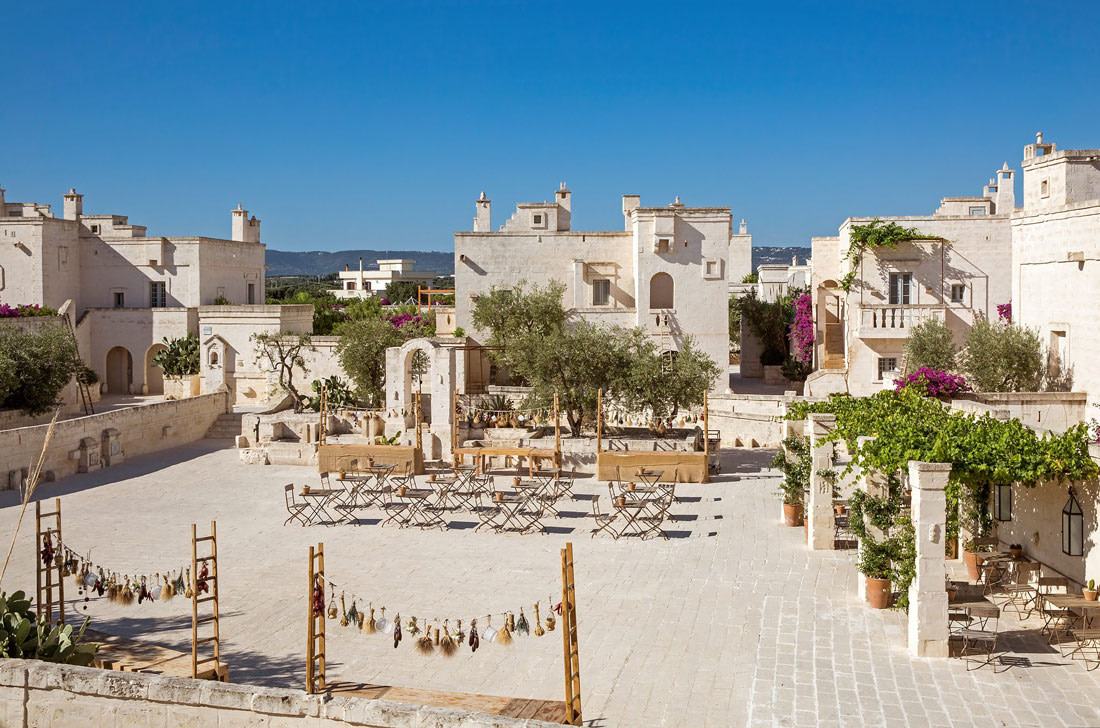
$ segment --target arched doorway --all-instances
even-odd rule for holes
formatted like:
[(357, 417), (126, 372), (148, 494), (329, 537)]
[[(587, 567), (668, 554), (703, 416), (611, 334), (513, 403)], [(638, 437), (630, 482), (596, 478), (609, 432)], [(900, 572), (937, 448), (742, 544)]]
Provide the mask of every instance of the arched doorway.
[(821, 352), (823, 360), (818, 363), (820, 369), (845, 369), (846, 353), (844, 322), (844, 299), (837, 283), (832, 280), (826, 280), (818, 287), (815, 316), (818, 322), (818, 328), (823, 337)]
[(109, 393), (120, 394), (130, 394), (130, 386), (133, 380), (133, 365), (131, 353), (125, 347), (117, 346), (108, 351), (106, 359), (106, 373), (107, 389)]
[(674, 308), (674, 282), (672, 276), (667, 273), (662, 272), (654, 275), (651, 279), (650, 284), (649, 307), (651, 310), (658, 309), (669, 309)]
[(152, 362), (154, 358), (160, 351), (166, 350), (167, 347), (162, 344), (153, 344), (146, 353), (145, 362), (146, 395), (160, 395), (164, 393), (164, 378), (163, 370)]
[(431, 414), (431, 408), (433, 384), (432, 377), (432, 351), (426, 348), (411, 348), (405, 355), (404, 364), (404, 376), (405, 382), (407, 410), (409, 414), (411, 427), (413, 414), (412, 405), (415, 392), (420, 392), (422, 422), (430, 425), (432, 421)]

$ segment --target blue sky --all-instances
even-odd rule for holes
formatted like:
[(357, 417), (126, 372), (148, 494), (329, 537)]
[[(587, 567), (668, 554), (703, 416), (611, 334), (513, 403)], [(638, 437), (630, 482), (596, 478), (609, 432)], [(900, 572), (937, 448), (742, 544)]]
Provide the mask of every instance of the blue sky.
[(70, 185), (85, 193), (86, 212), (127, 214), (153, 234), (229, 236), (229, 210), (240, 201), (263, 220), (263, 240), (274, 249), (402, 248), (450, 251), (453, 230), (469, 230), (480, 190), (493, 200), (495, 228), (509, 216), (516, 201), (548, 200), (563, 179), (573, 191), (574, 229), (619, 228), (621, 193), (642, 194), (643, 204), (667, 204), (678, 194), (688, 204), (732, 206), (735, 218), (747, 217), (757, 245), (808, 245), (810, 236), (833, 234), (846, 215), (931, 213), (941, 196), (980, 194), (980, 188), (1006, 159), (1014, 169), (1036, 130), (1065, 148), (1100, 148), (1100, 3), (744, 3), (604, 3), (11, 3), (3, 0), (5, 101), (0, 106), (0, 180), (10, 199), (59, 204)]

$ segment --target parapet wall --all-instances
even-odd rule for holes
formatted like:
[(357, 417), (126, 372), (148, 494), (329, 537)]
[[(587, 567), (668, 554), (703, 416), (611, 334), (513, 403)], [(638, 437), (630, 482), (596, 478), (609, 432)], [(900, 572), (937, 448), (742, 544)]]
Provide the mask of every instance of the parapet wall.
[[(224, 391), (197, 397), (128, 408), (61, 421), (56, 424), (43, 466), (44, 480), (52, 480), (120, 463), (126, 458), (176, 447), (202, 438), (219, 415), (229, 410), (229, 393)], [(37, 460), (49, 428), (48, 424), (0, 431), (0, 489), (17, 487), (31, 463)]]
[(490, 716), (462, 710), (356, 698), (332, 698), (308, 694), (299, 690), (268, 688), (52, 664), (32, 660), (0, 659), (0, 726), (7, 728), (31, 728), (35, 726), (94, 726), (98, 728), (176, 728), (182, 726), (299, 726), (313, 728), (342, 728), (348, 726), (387, 728), (430, 726), (434, 728), (473, 728), (480, 725), (495, 728), (549, 728), (558, 725), (541, 721)]

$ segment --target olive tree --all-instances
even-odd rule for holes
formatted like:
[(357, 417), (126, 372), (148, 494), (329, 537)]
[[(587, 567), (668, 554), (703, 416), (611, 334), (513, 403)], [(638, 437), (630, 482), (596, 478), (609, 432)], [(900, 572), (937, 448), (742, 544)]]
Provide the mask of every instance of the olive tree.
[(3, 407), (18, 409), (29, 415), (42, 414), (57, 406), (59, 396), (64, 388), (83, 367), (78, 355), (75, 340), (67, 329), (59, 325), (49, 325), (30, 330), (14, 325), (0, 325), (0, 401)]
[(303, 352), (308, 351), (315, 351), (310, 334), (300, 333), (272, 333), (264, 332), (253, 334), (250, 338), (256, 346), (255, 363), (271, 373), (276, 374), (279, 387), (290, 395), (294, 402), (294, 412), (299, 413), (305, 409), (308, 400), (297, 390), (294, 381), (295, 369), (300, 370), (303, 375), (310, 373)]
[(965, 347), (958, 356), (959, 367), (966, 375), (968, 382), (979, 391), (991, 392), (1034, 391), (1040, 387), (1044, 366), (1041, 342), (1036, 331), (1017, 324), (994, 322), (985, 317), (978, 317), (968, 334)]
[(943, 371), (954, 371), (956, 364), (956, 350), (953, 333), (944, 321), (932, 318), (920, 323), (911, 329), (906, 344), (906, 352), (909, 371), (914, 371), (922, 367)]

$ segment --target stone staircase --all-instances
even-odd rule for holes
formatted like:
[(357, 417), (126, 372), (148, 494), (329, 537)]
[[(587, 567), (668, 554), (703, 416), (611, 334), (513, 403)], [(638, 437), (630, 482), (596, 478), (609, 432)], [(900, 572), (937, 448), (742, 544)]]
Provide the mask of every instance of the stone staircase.
[(243, 413), (222, 413), (215, 421), (208, 430), (205, 437), (209, 439), (233, 439), (242, 433), (242, 427)]

